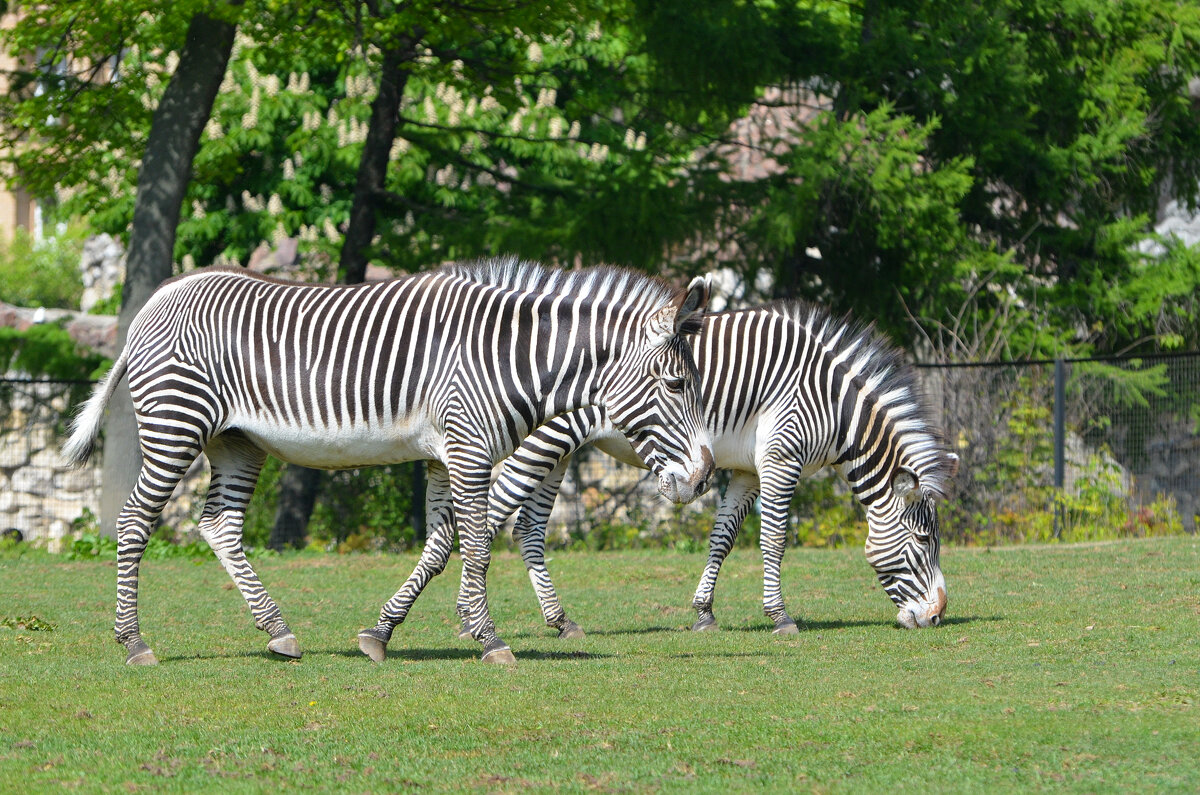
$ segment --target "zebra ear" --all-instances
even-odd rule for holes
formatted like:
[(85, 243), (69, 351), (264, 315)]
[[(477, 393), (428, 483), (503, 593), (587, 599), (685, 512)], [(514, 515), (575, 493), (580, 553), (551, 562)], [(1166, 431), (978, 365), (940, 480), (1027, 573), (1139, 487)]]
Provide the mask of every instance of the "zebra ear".
[(681, 298), (661, 308), (652, 315), (646, 325), (649, 345), (655, 346), (668, 344), (679, 333), (697, 332), (698, 328), (684, 328), (690, 320), (694, 326), (707, 305), (710, 290), (708, 276), (694, 278)]
[(892, 480), (892, 486), (894, 493), (911, 503), (920, 496), (919, 485), (919, 480), (916, 474), (907, 468), (902, 468), (897, 471)]
[(703, 276), (697, 276), (689, 283), (687, 290), (675, 316), (675, 332), (679, 333), (683, 328), (685, 323), (695, 315), (702, 314), (707, 306), (710, 296), (710, 278), (707, 274)]

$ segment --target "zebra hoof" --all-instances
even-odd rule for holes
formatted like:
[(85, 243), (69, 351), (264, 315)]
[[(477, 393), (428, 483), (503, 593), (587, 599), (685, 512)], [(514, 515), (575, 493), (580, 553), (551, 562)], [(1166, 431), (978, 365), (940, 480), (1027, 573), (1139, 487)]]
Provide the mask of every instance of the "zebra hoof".
[(293, 634), (290, 632), (271, 639), (267, 645), (268, 650), (273, 653), (291, 659), (298, 659), (303, 655), (297, 640)]
[(371, 630), (364, 630), (357, 635), (358, 641), (359, 649), (374, 662), (381, 663), (385, 661), (387, 641), (381, 639), (371, 632)]
[(714, 616), (710, 614), (699, 618), (690, 629), (694, 632), (706, 632), (719, 630), (719, 626), (716, 621)]
[(785, 618), (776, 622), (776, 626), (773, 630), (773, 634), (782, 636), (787, 635), (799, 635), (799, 629), (796, 623), (791, 618)]
[(457, 637), (464, 640), (473, 638), (472, 637), (471, 633), (465, 623), (459, 627), (460, 628), (457, 634)]
[(129, 648), (126, 663), (127, 665), (136, 666), (153, 666), (158, 664), (158, 660), (151, 650), (144, 642), (139, 641)]
[(581, 639), (585, 637), (585, 633), (577, 623), (568, 619), (560, 628), (558, 638), (565, 640)]
[(482, 662), (486, 663), (497, 664), (515, 665), (516, 661), (515, 657), (509, 647), (498, 639), (485, 645)]

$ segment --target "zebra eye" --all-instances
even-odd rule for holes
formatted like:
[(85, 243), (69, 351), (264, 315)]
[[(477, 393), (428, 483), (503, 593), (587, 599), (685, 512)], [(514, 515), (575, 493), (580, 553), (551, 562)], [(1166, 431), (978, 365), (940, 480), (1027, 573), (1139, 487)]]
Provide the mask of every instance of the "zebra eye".
[(682, 392), (686, 383), (686, 379), (682, 377), (678, 377), (676, 378), (666, 378), (662, 381), (668, 390), (674, 392)]

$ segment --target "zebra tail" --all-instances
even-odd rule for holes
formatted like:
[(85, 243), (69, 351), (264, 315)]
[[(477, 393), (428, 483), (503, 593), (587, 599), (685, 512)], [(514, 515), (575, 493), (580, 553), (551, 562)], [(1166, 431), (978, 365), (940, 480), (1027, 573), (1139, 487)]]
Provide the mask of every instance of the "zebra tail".
[(128, 360), (127, 350), (123, 350), (119, 357), (102, 381), (96, 386), (88, 399), (77, 412), (71, 422), (71, 435), (61, 448), (62, 455), (69, 465), (76, 468), (82, 466), (89, 458), (95, 447), (95, 442), (100, 430), (105, 409), (127, 368)]

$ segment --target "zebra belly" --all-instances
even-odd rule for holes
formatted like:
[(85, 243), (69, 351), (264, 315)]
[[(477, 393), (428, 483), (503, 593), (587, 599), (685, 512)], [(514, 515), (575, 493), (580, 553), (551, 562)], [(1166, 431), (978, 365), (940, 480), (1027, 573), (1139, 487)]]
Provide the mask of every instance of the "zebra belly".
[(713, 454), (715, 467), (721, 469), (757, 472), (756, 453), (758, 445), (758, 422), (752, 422), (738, 429), (713, 432)]
[(265, 418), (248, 418), (231, 424), (270, 454), (287, 462), (320, 469), (343, 469), (416, 460), (444, 459), (444, 440), (427, 418), (414, 416), (385, 426), (368, 426), (364, 424), (347, 427), (289, 427)]

